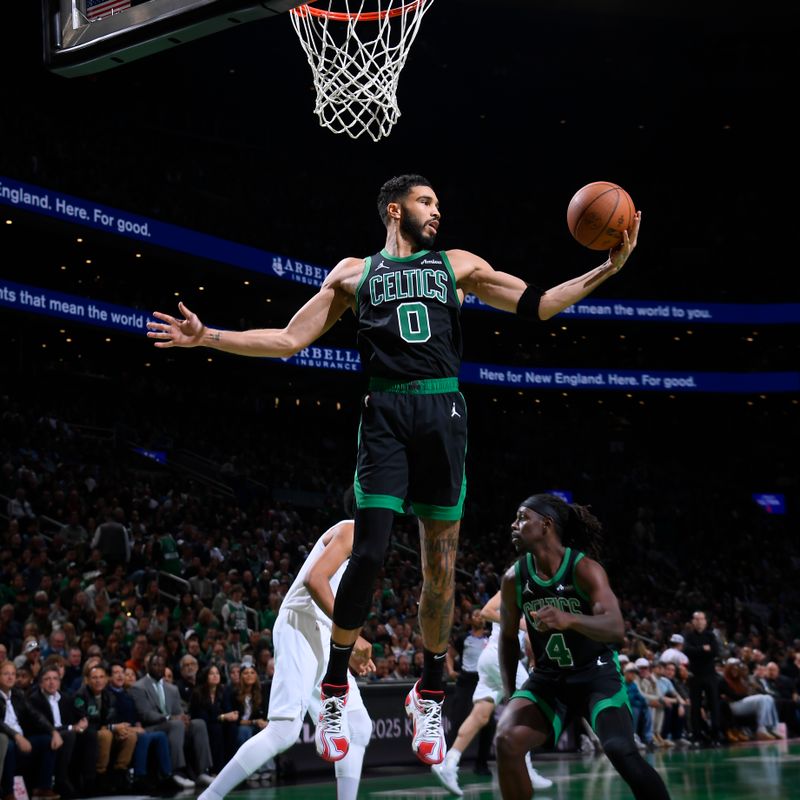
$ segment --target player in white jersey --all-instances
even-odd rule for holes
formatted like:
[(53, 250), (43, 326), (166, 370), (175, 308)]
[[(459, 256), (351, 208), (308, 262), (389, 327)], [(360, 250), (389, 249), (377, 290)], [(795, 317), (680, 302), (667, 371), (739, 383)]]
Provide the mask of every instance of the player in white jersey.
[[(334, 525), (318, 539), (282, 602), (273, 630), (275, 653), (275, 668), (270, 697), (267, 726), (243, 744), (206, 790), (200, 795), (199, 800), (221, 800), (267, 761), (296, 744), (306, 712), (317, 723), (320, 711), (320, 682), (327, 668), (334, 596), (352, 550), (354, 522), (346, 519)], [(346, 709), (351, 738), (347, 755), (336, 762), (337, 800), (356, 800), (365, 750), (370, 740), (372, 725), (353, 675), (348, 674), (349, 691)], [(351, 667), (362, 675), (374, 670), (369, 642), (359, 637), (350, 662)]]
[[(499, 664), (500, 618), (501, 594), (499, 590), (480, 611), (481, 616), (492, 624), (491, 636), (477, 662), (478, 682), (473, 693), (473, 709), (460, 727), (456, 738), (442, 763), (432, 766), (432, 771), (443, 786), (456, 796), (462, 796), (463, 792), (458, 783), (458, 768), (461, 756), (481, 729), (488, 724), (498, 704), (502, 701), (504, 692)], [(549, 788), (553, 782), (540, 775), (533, 767), (528, 753), (526, 760), (533, 789)], [(516, 683), (518, 687), (526, 682), (528, 674), (521, 660), (517, 668)], [(521, 651), (531, 655), (526, 633), (521, 622), (520, 637)]]

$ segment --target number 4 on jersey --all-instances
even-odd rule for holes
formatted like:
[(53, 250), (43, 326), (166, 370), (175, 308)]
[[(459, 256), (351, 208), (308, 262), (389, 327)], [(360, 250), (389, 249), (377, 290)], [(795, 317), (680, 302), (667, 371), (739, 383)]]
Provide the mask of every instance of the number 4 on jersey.
[(564, 637), (562, 633), (553, 633), (548, 640), (545, 651), (550, 659), (557, 662), (561, 668), (570, 667), (574, 665), (573, 655), (567, 646)]

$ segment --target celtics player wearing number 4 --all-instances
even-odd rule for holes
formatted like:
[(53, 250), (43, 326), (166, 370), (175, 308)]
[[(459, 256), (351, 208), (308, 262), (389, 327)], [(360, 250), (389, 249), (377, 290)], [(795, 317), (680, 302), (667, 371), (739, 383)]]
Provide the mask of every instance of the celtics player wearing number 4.
[[(511, 528), (512, 540), (521, 557), (504, 575), (501, 587), (501, 624), (500, 665), (506, 696), (512, 695), (499, 722), (495, 739), (500, 787), (503, 800), (529, 800), (532, 790), (524, 759), (525, 754), (549, 740), (556, 743), (568, 718), (584, 716), (596, 731), (606, 755), (639, 800), (668, 800), (669, 796), (661, 777), (640, 755), (635, 744), (630, 709), (615, 647), (624, 638), (624, 624), (619, 605), (602, 566), (579, 549), (582, 545), (595, 555), (602, 527), (586, 506), (568, 504), (552, 494), (533, 495), (521, 503)], [(536, 665), (522, 687), (514, 691), (519, 649), (517, 634), (521, 615), (526, 622)]]
[[(290, 357), (325, 334), (348, 309), (358, 317), (358, 344), (367, 386), (363, 397), (355, 481), (357, 505), (353, 553), (336, 597), (328, 672), (323, 681), (323, 710), (316, 734), (318, 752), (329, 761), (342, 757), (347, 750), (347, 667), (351, 651), (366, 618), (375, 578), (382, 567), (395, 515), (410, 509), (419, 517), (423, 584), (419, 605), (419, 623), (425, 650), (423, 675), (406, 699), (406, 710), (414, 723), (413, 749), (425, 764), (441, 763), (446, 751), (441, 721), (443, 695), (442, 674), (453, 615), (455, 558), (465, 493), (466, 405), (457, 387), (461, 356), (460, 306), (470, 292), (489, 305), (536, 321), (549, 319), (582, 298), (622, 268), (636, 245), (640, 215), (602, 265), (583, 275), (542, 292), (521, 279), (493, 269), (485, 260), (464, 250), (433, 251), (441, 219), (438, 199), (428, 180), (418, 175), (406, 175), (388, 180), (379, 191), (378, 210), (386, 229), (385, 246), (373, 256), (345, 258), (327, 275), (319, 291), (294, 315), (285, 328), (226, 331), (208, 328), (182, 303), (178, 304), (182, 319), (157, 311), (147, 333), (160, 348), (204, 346), (246, 356)], [(337, 747), (332, 747), (326, 720), (346, 720), (337, 730)]]

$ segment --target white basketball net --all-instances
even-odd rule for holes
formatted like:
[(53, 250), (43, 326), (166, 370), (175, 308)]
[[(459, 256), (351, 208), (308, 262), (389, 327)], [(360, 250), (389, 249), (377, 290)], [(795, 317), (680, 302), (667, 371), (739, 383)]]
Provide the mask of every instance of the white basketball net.
[(321, 125), (336, 133), (346, 133), (354, 139), (367, 132), (375, 142), (389, 134), (401, 113), (396, 98), (399, 76), (420, 26), (422, 18), (435, 0), (321, 0), (316, 3), (295, 7), (289, 14), (311, 67), (317, 96), (315, 110)]

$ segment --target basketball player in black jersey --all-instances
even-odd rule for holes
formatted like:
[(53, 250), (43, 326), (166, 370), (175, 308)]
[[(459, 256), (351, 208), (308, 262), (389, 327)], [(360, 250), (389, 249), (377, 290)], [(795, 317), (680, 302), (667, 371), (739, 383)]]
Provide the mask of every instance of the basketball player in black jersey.
[(245, 356), (289, 357), (318, 339), (349, 309), (357, 315), (359, 356), (369, 384), (363, 400), (355, 483), (357, 505), (353, 553), (336, 598), (329, 667), (323, 682), (323, 708), (316, 734), (318, 752), (327, 760), (336, 761), (347, 753), (346, 674), (351, 651), (366, 618), (375, 578), (383, 564), (395, 514), (412, 510), (419, 517), (423, 584), (419, 605), (419, 622), (425, 650), (423, 675), (406, 700), (406, 712), (414, 719), (413, 749), (427, 765), (442, 762), (446, 749), (441, 723), (442, 675), (453, 616), (455, 558), (465, 493), (466, 405), (457, 387), (461, 355), (460, 306), (469, 292), (493, 307), (535, 320), (547, 320), (576, 302), (622, 268), (636, 245), (640, 221), (638, 212), (629, 231), (600, 267), (543, 292), (512, 275), (494, 270), (485, 260), (464, 250), (433, 251), (441, 219), (438, 199), (428, 180), (418, 175), (405, 175), (386, 181), (378, 196), (378, 210), (387, 230), (385, 247), (370, 257), (345, 257), (326, 277), (319, 291), (292, 318), (285, 328), (229, 331), (208, 328), (182, 303), (178, 304), (182, 319), (155, 311), (158, 322), (148, 322), (149, 335), (158, 347), (208, 347)]
[[(637, 800), (670, 800), (661, 777), (641, 756), (635, 744), (630, 707), (615, 647), (624, 639), (624, 624), (619, 604), (602, 566), (577, 548), (583, 546), (596, 556), (601, 530), (600, 522), (584, 505), (568, 504), (553, 494), (532, 495), (521, 504), (511, 528), (513, 542), (521, 557), (504, 575), (501, 588), (500, 668), (508, 703), (500, 719), (495, 740), (501, 794), (504, 800), (530, 800), (532, 789), (524, 759), (526, 753), (551, 739), (556, 743), (568, 718), (584, 716), (594, 728), (610, 761), (631, 788)], [(535, 665), (523, 687), (514, 690), (520, 651), (518, 636), (520, 615), (526, 619)]]

